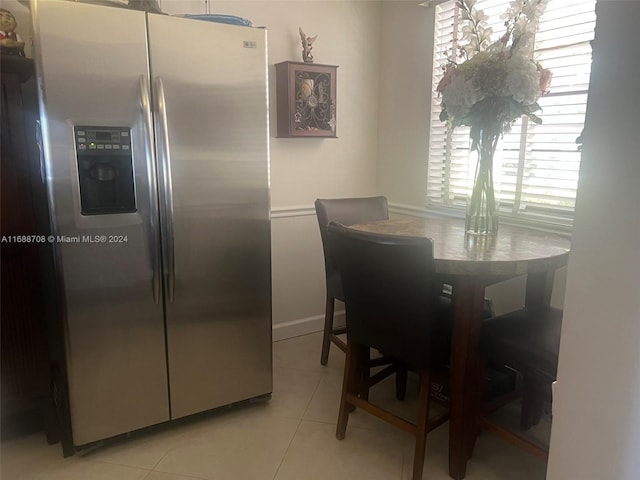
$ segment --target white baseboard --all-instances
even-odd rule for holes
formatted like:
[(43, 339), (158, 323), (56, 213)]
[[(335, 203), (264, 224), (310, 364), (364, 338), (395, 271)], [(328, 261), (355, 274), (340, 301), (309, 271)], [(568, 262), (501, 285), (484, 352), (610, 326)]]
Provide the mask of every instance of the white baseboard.
[[(312, 333), (322, 331), (324, 327), (324, 314), (276, 324), (272, 326), (272, 341), (274, 342)], [(335, 312), (336, 326), (343, 325), (345, 312), (343, 310)]]

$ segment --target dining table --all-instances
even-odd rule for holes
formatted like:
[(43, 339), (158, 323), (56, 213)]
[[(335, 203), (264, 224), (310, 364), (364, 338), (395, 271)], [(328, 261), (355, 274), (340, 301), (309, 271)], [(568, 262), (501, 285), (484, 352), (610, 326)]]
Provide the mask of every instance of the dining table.
[(570, 239), (563, 235), (517, 226), (501, 224), (496, 235), (472, 235), (465, 232), (464, 219), (444, 217), (427, 218), (398, 218), (353, 225), (348, 228), (374, 233), (431, 238), (434, 246), (435, 273), (439, 281), (452, 287), (452, 326), (450, 372), (450, 394), (449, 475), (456, 480), (465, 478), (467, 463), (471, 456), (477, 433), (476, 415), (477, 369), (479, 362), (479, 343), (485, 305), (485, 289), (489, 286), (514, 277), (526, 276), (524, 307), (534, 309), (550, 306), (555, 271), (567, 264), (570, 250)]

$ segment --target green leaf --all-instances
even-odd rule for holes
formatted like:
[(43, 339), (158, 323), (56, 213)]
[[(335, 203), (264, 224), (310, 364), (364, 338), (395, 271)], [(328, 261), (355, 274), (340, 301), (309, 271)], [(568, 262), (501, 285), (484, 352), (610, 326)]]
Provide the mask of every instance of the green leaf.
[(527, 117), (536, 124), (540, 125), (541, 124), (543, 123), (541, 118), (531, 113), (527, 113)]

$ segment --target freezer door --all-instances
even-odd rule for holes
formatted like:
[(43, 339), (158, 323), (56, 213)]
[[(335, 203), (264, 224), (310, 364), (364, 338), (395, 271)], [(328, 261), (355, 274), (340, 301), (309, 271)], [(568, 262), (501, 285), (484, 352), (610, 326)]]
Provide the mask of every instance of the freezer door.
[(266, 31), (161, 15), (148, 15), (149, 37), (156, 120), (162, 213), (169, 376), (172, 419), (269, 393), (272, 389), (268, 124), (266, 51)]
[[(42, 108), (42, 119), (51, 208), (65, 308), (66, 346), (73, 441), (78, 446), (164, 421), (169, 419), (164, 328), (161, 291), (154, 288), (154, 271), (160, 279), (154, 236), (153, 182), (155, 173), (149, 149), (149, 133), (145, 128), (145, 116), (141, 106), (148, 102), (148, 70), (145, 13), (65, 1), (43, 0), (33, 4), (35, 44)], [(130, 139), (119, 142), (123, 150), (127, 144), (132, 151), (135, 204), (131, 213), (83, 215), (81, 211), (78, 158), (75, 147), (91, 132), (78, 126), (95, 126), (93, 143), (108, 144), (110, 134), (130, 135)], [(95, 181), (109, 182), (119, 173), (106, 163), (88, 166)], [(110, 157), (114, 164), (121, 160)]]

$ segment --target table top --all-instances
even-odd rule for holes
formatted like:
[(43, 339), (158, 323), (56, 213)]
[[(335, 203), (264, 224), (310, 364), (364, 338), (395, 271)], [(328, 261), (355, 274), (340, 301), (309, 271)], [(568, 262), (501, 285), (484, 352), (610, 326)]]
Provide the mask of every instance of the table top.
[(510, 225), (500, 225), (496, 236), (465, 235), (464, 220), (440, 217), (424, 219), (393, 219), (355, 225), (348, 227), (358, 230), (381, 234), (389, 234), (432, 238), (434, 245), (435, 268), (437, 273), (456, 275), (480, 275), (513, 276), (554, 270), (567, 264), (570, 247), (570, 239), (559, 235)]

